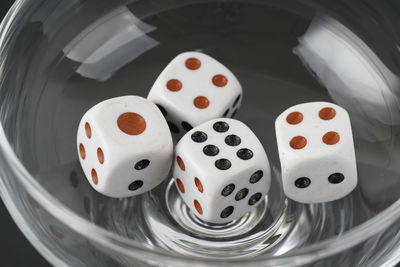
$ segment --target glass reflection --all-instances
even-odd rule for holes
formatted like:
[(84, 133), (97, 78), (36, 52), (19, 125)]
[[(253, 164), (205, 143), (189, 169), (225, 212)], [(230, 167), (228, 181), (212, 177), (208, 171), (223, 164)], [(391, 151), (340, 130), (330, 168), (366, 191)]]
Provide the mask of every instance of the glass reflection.
[(126, 6), (122, 6), (103, 16), (87, 27), (64, 47), (63, 51), (67, 58), (82, 63), (77, 69), (76, 72), (87, 78), (103, 81), (107, 80), (118, 70), (142, 54), (158, 45), (157, 41), (146, 35), (148, 33), (155, 30), (156, 28), (139, 20), (138, 18), (134, 16)]
[(366, 44), (347, 28), (335, 19), (325, 16), (318, 16), (313, 21), (304, 35), (299, 38), (299, 44), (294, 50), (306, 66), (326, 88), (334, 101), (348, 110), (352, 119), (353, 127), (363, 131), (354, 131), (357, 137), (370, 141), (381, 141), (391, 139), (392, 126), (400, 124), (400, 112), (397, 98), (395, 93), (399, 91), (400, 82), (398, 77), (391, 72)]
[(348, 28), (335, 19), (320, 14), (314, 19), (305, 33), (299, 39), (299, 45), (294, 48), (294, 53), (300, 58), (304, 65), (327, 90), (333, 101), (347, 110), (350, 114), (355, 142), (358, 165), (359, 185), (364, 199), (374, 211), (380, 210), (394, 202), (400, 193), (398, 188), (400, 167), (400, 147), (398, 126), (400, 122), (399, 100), (397, 96), (400, 90), (400, 80), (360, 38)]
[[(39, 9), (34, 13), (30, 19), (31, 22), (40, 22), (42, 25), (42, 32), (50, 38), (52, 38), (57, 31), (55, 29), (58, 21), (59, 22), (61, 17), (69, 11), (75, 6), (81, 2), (80, 0), (71, 0), (67, 1), (59, 0), (52, 1), (43, 1), (43, 8)], [(49, 13), (49, 10), (53, 11)]]
[(61, 165), (56, 168), (43, 171), (38, 173), (35, 177), (40, 183), (60, 201), (65, 204), (72, 210), (83, 217), (90, 217), (92, 211), (92, 207), (94, 199), (94, 195), (95, 191), (91, 188), (86, 178), (80, 168), (79, 161), (67, 164)]

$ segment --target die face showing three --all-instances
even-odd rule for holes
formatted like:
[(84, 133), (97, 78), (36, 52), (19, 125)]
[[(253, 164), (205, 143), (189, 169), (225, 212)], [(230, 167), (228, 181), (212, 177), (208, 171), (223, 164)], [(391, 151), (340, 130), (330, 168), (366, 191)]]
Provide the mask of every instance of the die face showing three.
[(242, 216), (261, 203), (270, 187), (270, 168), (267, 156), (262, 145), (255, 135), (246, 125), (239, 121), (231, 119), (214, 119), (196, 127), (183, 136), (176, 146), (175, 159), (173, 170), (173, 176), (178, 189), (184, 201), (199, 218), (210, 223), (226, 223)]
[(185, 52), (173, 59), (156, 80), (148, 96), (149, 100), (157, 104), (163, 112), (169, 123), (172, 132), (181, 134), (202, 123), (215, 118), (222, 117), (228, 117), (236, 113), (241, 103), (242, 97), (242, 88), (239, 82), (232, 72), (223, 65), (211, 57), (199, 52)]
[(350, 119), (346, 110), (334, 104), (325, 102), (313, 102), (293, 106), (282, 113), (275, 121), (277, 142), (281, 164), (284, 193), (291, 199), (304, 203), (314, 203), (331, 201), (344, 197), (352, 191), (357, 184), (357, 176), (356, 161)]
[(123, 96), (104, 101), (91, 108), (83, 117), (79, 125), (77, 137), (77, 145), (80, 162), (86, 176), (91, 184), (98, 192), (111, 197), (125, 197), (137, 195), (150, 190), (166, 178), (171, 166), (173, 151), (172, 137), (164, 118), (158, 108), (148, 100), (137, 96)]

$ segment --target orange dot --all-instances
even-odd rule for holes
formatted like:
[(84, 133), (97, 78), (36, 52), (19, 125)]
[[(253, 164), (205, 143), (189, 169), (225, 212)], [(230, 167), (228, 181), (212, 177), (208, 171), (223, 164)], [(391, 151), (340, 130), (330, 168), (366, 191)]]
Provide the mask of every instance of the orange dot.
[(228, 81), (228, 80), (224, 75), (218, 74), (219, 75), (215, 75), (212, 79), (213, 84), (218, 87), (223, 87), (227, 85)]
[(40, 208), (40, 206), (38, 202), (29, 195), (27, 195), (28, 199), (29, 202), (32, 207), (36, 209)]
[(88, 138), (90, 139), (92, 134), (90, 124), (86, 122), (85, 125), (85, 131)]
[(79, 146), (79, 150), (81, 158), (84, 160), (86, 158), (86, 154), (84, 145), (81, 143)]
[(63, 239), (64, 237), (64, 236), (55, 226), (51, 225), (50, 224), (49, 228), (52, 234), (59, 239)]
[(290, 142), (290, 146), (294, 149), (301, 149), (305, 147), (307, 143), (307, 139), (305, 137), (301, 136), (295, 136), (297, 137), (293, 137)]
[(340, 139), (340, 135), (337, 132), (331, 131), (324, 135), (322, 139), (325, 144), (330, 145), (334, 145), (338, 143)]
[(179, 80), (175, 79), (172, 79), (168, 81), (166, 87), (171, 91), (176, 92), (182, 89), (182, 84)]
[(299, 112), (293, 112), (291, 113), (287, 116), (286, 121), (290, 124), (295, 125), (301, 123), (303, 119), (303, 114)]
[(201, 215), (203, 214), (203, 212), (202, 208), (200, 204), (197, 200), (194, 200), (194, 205), (198, 213)]
[(191, 70), (195, 70), (199, 69), (201, 65), (201, 61), (199, 59), (195, 58), (190, 58), (186, 60), (185, 64), (187, 68)]
[(95, 169), (92, 169), (91, 172), (92, 180), (95, 185), (99, 184), (98, 183), (98, 177), (97, 173)]
[(177, 160), (178, 165), (182, 171), (185, 171), (185, 165), (183, 161), (180, 156), (177, 156), (176, 160)]
[(101, 148), (99, 147), (97, 150), (97, 156), (100, 163), (101, 164), (105, 163), (104, 162), (104, 154)]
[(199, 108), (200, 109), (204, 109), (208, 107), (210, 103), (210, 102), (207, 97), (201, 96), (199, 96), (195, 98), (193, 102), (194, 102), (195, 107)]
[(335, 109), (328, 107), (321, 109), (319, 113), (319, 117), (324, 120), (329, 120), (333, 119), (336, 115), (336, 113)]
[(138, 135), (144, 132), (146, 128), (146, 122), (144, 118), (140, 115), (139, 114), (130, 112), (127, 112), (120, 115), (117, 121), (118, 126), (120, 130), (126, 134), (131, 135)]
[(199, 192), (203, 193), (203, 190), (204, 192), (203, 186), (200, 180), (196, 177), (195, 176), (194, 182), (195, 180), (195, 184), (199, 191)]
[(177, 186), (181, 193), (185, 193), (185, 189), (183, 184), (181, 180), (178, 178), (176, 178), (176, 182)]

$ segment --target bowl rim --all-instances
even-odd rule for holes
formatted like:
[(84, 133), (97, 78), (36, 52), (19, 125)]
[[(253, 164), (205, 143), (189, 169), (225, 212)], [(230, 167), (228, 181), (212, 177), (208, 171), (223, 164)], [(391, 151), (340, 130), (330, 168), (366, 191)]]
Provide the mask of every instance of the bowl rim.
[[(4, 158), (3, 167), (8, 168), (30, 195), (46, 210), (61, 222), (74, 231), (87, 238), (116, 253), (129, 257), (166, 264), (185, 264), (181, 266), (197, 263), (213, 264), (229, 263), (233, 266), (245, 263), (252, 265), (263, 263), (274, 265), (289, 264), (298, 265), (310, 263), (342, 252), (355, 246), (386, 229), (400, 219), (400, 199), (372, 218), (336, 237), (332, 237), (323, 241), (302, 247), (282, 255), (270, 257), (261, 255), (256, 258), (226, 259), (217, 259), (195, 258), (183, 255), (172, 254), (159, 250), (151, 250), (130, 239), (109, 231), (76, 214), (42, 187), (27, 170), (17, 157), (8, 141), (2, 125), (0, 123), (0, 158)], [(31, 0), (17, 0), (6, 15), (0, 25), (0, 69), (4, 69), (7, 48), (6, 44), (11, 41), (15, 31), (13, 27), (27, 10)], [(5, 74), (0, 74), (1, 81)]]

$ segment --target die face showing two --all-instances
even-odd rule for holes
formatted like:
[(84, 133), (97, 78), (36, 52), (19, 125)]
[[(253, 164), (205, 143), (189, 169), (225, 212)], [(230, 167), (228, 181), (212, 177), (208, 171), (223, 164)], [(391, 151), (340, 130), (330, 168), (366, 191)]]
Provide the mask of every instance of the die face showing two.
[(157, 104), (163, 112), (173, 133), (185, 133), (192, 128), (202, 123), (215, 118), (222, 117), (228, 117), (234, 115), (240, 106), (242, 98), (242, 88), (238, 80), (229, 69), (211, 57), (199, 52), (185, 52), (173, 59), (156, 80), (148, 96), (149, 100)]
[(350, 119), (346, 110), (334, 104), (325, 102), (313, 102), (294, 106), (286, 110), (275, 121), (278, 148), (281, 163), (283, 187), (285, 194), (292, 199), (304, 203), (314, 203), (332, 201), (343, 197), (350, 193), (357, 185), (357, 176), (356, 161)]
[(110, 197), (126, 197), (140, 194), (152, 189), (165, 179), (171, 167), (173, 151), (172, 137), (165, 119), (157, 107), (152, 102), (137, 96), (123, 96), (104, 101), (91, 108), (83, 117), (79, 125), (77, 137), (77, 147), (82, 168), (91, 185), (99, 192)]
[(176, 146), (175, 159), (173, 170), (173, 176), (179, 192), (185, 202), (198, 217), (207, 222), (214, 223), (225, 223), (241, 217), (262, 202), (270, 186), (270, 168), (267, 156), (262, 145), (255, 135), (246, 125), (239, 121), (231, 119), (214, 119), (196, 127), (183, 136)]

